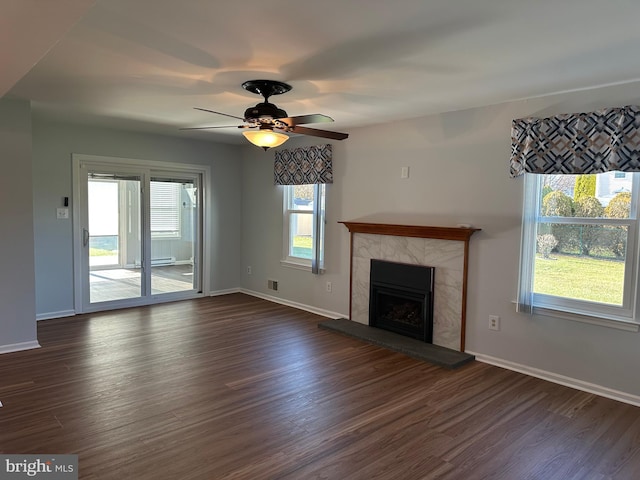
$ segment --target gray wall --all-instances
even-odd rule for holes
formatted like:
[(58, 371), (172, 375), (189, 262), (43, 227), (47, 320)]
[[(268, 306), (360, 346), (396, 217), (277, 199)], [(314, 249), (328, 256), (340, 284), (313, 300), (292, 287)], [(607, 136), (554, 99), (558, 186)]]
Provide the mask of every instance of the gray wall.
[(0, 178), (0, 218), (3, 224), (0, 240), (0, 350), (9, 346), (36, 341), (34, 260), (33, 251), (34, 247), (33, 226), (31, 137), (31, 111), (29, 102), (0, 98), (0, 167), (2, 171)]
[(212, 203), (209, 215), (212, 233), (211, 270), (211, 291), (237, 288), (240, 283), (239, 263), (240, 259), (241, 176), (240, 147), (195, 140), (186, 140), (165, 136), (121, 131), (56, 122), (35, 116), (33, 123), (33, 173), (36, 278), (36, 312), (40, 317), (73, 310), (73, 253), (71, 220), (56, 220), (56, 207), (60, 207), (64, 196), (72, 197), (72, 153), (172, 162), (211, 165)]
[[(639, 396), (640, 384), (634, 365), (640, 363), (640, 334), (561, 319), (517, 314), (514, 307), (518, 276), (523, 180), (509, 178), (510, 124), (512, 119), (530, 115), (543, 116), (640, 103), (640, 84), (636, 83), (425, 117), (414, 120), (350, 130), (350, 139), (334, 143), (334, 164), (335, 182), (328, 191), (326, 252), (327, 274), (320, 276), (284, 267), (279, 264), (282, 253), (282, 192), (272, 181), (273, 153), (246, 147), (243, 160), (243, 212), (242, 285), (248, 289), (346, 315), (349, 302), (349, 236), (346, 228), (336, 221), (363, 219), (381, 222), (452, 226), (465, 222), (483, 229), (471, 238), (467, 321), (467, 349), (487, 356)], [(323, 143), (321, 139), (302, 138), (289, 141), (284, 147)], [(501, 331), (489, 331), (488, 315), (500, 315)], [(266, 290), (266, 278), (279, 279), (279, 292)], [(410, 166), (410, 179), (400, 179), (402, 166)], [(333, 293), (324, 291), (327, 279), (333, 282)], [(247, 265), (252, 265), (253, 275), (246, 274)]]

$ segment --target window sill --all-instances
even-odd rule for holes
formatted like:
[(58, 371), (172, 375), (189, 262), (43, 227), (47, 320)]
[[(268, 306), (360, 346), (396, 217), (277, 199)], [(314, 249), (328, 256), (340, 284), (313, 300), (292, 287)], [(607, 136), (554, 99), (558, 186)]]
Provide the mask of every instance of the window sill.
[(558, 310), (544, 307), (539, 307), (533, 306), (533, 314), (538, 315), (562, 319), (606, 327), (631, 332), (640, 332), (640, 324), (631, 320), (599, 317), (575, 313), (562, 310)]
[[(300, 263), (289, 260), (281, 260), (280, 262), (281, 266), (294, 269), (311, 272), (312, 270), (311, 266), (310, 264)], [(325, 270), (321, 268), (318, 273), (325, 273)]]

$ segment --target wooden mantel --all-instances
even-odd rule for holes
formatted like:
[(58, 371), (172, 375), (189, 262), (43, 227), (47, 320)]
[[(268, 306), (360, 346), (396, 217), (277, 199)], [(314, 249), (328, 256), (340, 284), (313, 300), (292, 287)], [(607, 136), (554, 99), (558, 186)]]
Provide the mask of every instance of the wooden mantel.
[(482, 229), (474, 228), (422, 226), (372, 223), (347, 221), (337, 222), (342, 223), (348, 228), (351, 233), (360, 233), (399, 236), (463, 241), (467, 242), (473, 233)]
[(350, 315), (352, 306), (353, 272), (353, 234), (358, 233), (364, 234), (385, 235), (404, 237), (414, 237), (464, 242), (461, 318), (460, 352), (465, 352), (466, 322), (466, 309), (469, 241), (472, 235), (482, 229), (467, 227), (447, 227), (391, 224), (348, 221), (341, 221), (348, 229), (351, 234), (350, 247), (350, 263)]

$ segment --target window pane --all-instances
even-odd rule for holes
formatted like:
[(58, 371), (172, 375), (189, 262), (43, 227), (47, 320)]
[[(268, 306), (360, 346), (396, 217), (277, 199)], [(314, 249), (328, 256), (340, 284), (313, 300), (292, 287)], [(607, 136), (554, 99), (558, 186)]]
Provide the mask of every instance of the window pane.
[(119, 243), (120, 223), (119, 182), (115, 180), (90, 180), (88, 182), (88, 197), (89, 229), (90, 233), (89, 242), (90, 249), (89, 263), (90, 267), (112, 265), (118, 265), (120, 261), (119, 254)]
[(535, 261), (534, 288), (535, 293), (567, 298), (622, 306), (623, 300), (625, 264), (628, 226), (580, 224), (551, 224), (538, 224), (537, 241), (537, 252)]
[(307, 259), (311, 259), (313, 250), (313, 215), (310, 213), (290, 213), (289, 236), (289, 256)]
[(198, 232), (198, 215), (197, 189), (194, 180), (152, 178), (150, 183), (151, 203), (150, 207), (151, 221), (151, 291), (152, 295), (195, 290), (199, 281), (195, 268)]
[(284, 189), (284, 213), (285, 217), (284, 226), (284, 261), (299, 265), (323, 268), (324, 250), (324, 219), (325, 185), (286, 185)]
[(601, 174), (585, 175), (544, 175), (540, 199), (540, 216), (546, 216), (602, 218), (629, 218), (632, 189), (632, 175), (626, 175), (619, 172), (609, 172)]
[(108, 174), (113, 180), (94, 180), (89, 172), (88, 189), (88, 208), (90, 232), (89, 248), (89, 304), (137, 298), (142, 295), (142, 274), (139, 266), (142, 253), (140, 203), (141, 183), (139, 177), (132, 176), (120, 177), (118, 175)]
[(311, 185), (297, 185), (291, 186), (292, 192), (290, 209), (296, 210), (313, 211), (314, 185), (310, 184)]

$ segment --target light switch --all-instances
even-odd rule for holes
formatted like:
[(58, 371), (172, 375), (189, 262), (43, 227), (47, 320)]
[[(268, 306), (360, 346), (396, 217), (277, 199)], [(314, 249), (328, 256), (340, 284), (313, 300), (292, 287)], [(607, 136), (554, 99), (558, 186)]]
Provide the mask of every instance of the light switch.
[(401, 177), (402, 179), (406, 179), (409, 178), (409, 167), (407, 166), (401, 168)]
[(68, 219), (69, 217), (69, 209), (67, 208), (57, 208), (57, 219)]

